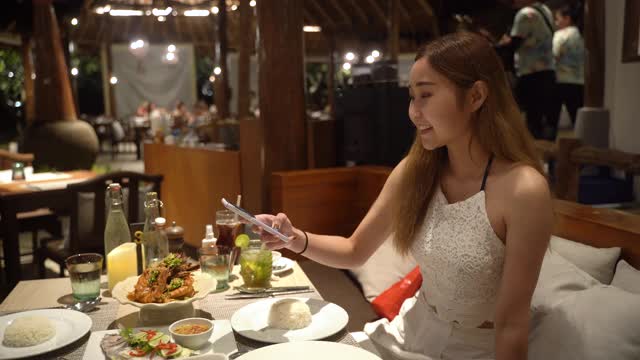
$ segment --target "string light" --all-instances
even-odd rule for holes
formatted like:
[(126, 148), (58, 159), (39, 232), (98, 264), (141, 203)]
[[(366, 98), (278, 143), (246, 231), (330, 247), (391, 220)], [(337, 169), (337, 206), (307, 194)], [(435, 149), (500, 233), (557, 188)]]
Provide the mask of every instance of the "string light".
[(232, 12), (233, 11), (236, 11), (238, 8), (239, 7), (235, 4), (234, 3), (231, 7)]
[(355, 58), (355, 54), (352, 52), (347, 52), (345, 55), (345, 59), (348, 61), (353, 61)]
[(113, 85), (117, 84), (118, 80), (119, 79), (115, 76), (111, 76), (110, 81), (111, 84)]
[(168, 52), (171, 52), (172, 53), (176, 51), (176, 46), (174, 44), (170, 44), (167, 48)]
[(249, 4), (250, 4), (250, 7), (254, 7), (256, 6), (256, 2), (255, 0), (251, 0)]
[(210, 12), (208, 11), (210, 10), (194, 9), (192, 10), (187, 10), (183, 12), (184, 16), (193, 17), (201, 17), (208, 16)]
[(77, 76), (79, 72), (77, 68), (76, 69), (75, 67), (71, 69), (71, 73), (73, 76)]
[(347, 71), (351, 69), (351, 64), (347, 62), (345, 62), (345, 64), (344, 62), (342, 66), (343, 68), (343, 69)]
[(370, 64), (374, 62), (375, 59), (374, 58), (372, 55), (368, 55), (365, 60), (366, 62)]
[(157, 19), (159, 22), (165, 22), (166, 20), (165, 16), (158, 16)]
[(71, 25), (75, 26), (79, 25), (77, 24), (79, 23), (77, 18), (72, 18), (71, 23)]
[(373, 50), (371, 54), (374, 58), (376, 58), (380, 57), (380, 52), (377, 50)]
[(211, 13), (213, 13), (215, 15), (219, 13), (219, 8), (217, 6), (213, 6), (211, 9)]
[(221, 68), (216, 66), (214, 69), (214, 71), (213, 71), (215, 75), (220, 75), (222, 71)]

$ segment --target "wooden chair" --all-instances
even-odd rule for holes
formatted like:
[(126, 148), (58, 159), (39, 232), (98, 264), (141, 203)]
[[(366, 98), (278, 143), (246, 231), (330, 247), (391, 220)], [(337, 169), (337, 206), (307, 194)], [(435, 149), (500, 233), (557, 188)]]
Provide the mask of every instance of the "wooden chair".
[[(123, 191), (128, 188), (128, 195), (127, 202), (128, 206), (127, 217), (128, 223), (134, 223), (145, 220), (139, 218), (138, 214), (141, 205), (139, 201), (140, 197), (140, 183), (148, 183), (152, 185), (150, 191), (156, 191), (160, 197), (161, 183), (163, 179), (163, 175), (153, 175), (131, 172), (114, 172), (84, 182), (67, 185), (71, 199), (71, 207), (69, 237), (68, 246), (64, 246), (64, 239), (51, 239), (41, 246), (36, 253), (36, 258), (40, 277), (45, 277), (44, 263), (46, 259), (51, 259), (60, 265), (60, 277), (64, 276), (65, 259), (71, 255), (83, 252), (104, 252), (104, 233), (107, 212), (105, 200), (105, 195), (108, 184), (116, 182), (121, 184)], [(92, 210), (93, 220), (91, 226), (82, 231), (81, 226), (88, 225), (80, 222), (80, 216)], [(83, 203), (91, 200), (89, 194), (93, 194), (93, 203), (90, 209), (83, 209)]]
[[(56, 214), (49, 209), (39, 209), (37, 210), (18, 214), (18, 227), (21, 232), (31, 232), (32, 236), (32, 249), (34, 253), (38, 246), (38, 230), (45, 230), (53, 236), (62, 236), (61, 225)], [(15, 162), (22, 162), (27, 166), (31, 166), (34, 159), (34, 155), (30, 153), (14, 153), (0, 148), (0, 169), (10, 169)], [(23, 255), (28, 255), (31, 253), (27, 253)]]

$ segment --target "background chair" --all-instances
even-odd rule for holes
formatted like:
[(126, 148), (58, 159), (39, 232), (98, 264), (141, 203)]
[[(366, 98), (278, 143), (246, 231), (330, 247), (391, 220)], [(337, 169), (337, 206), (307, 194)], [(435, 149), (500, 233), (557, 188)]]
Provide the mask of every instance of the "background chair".
[(60, 265), (60, 277), (64, 276), (64, 262), (67, 257), (82, 252), (104, 252), (104, 232), (106, 221), (107, 211), (105, 199), (106, 189), (109, 184), (116, 182), (121, 184), (125, 198), (125, 212), (128, 223), (136, 223), (144, 220), (140, 213), (141, 205), (144, 194), (149, 191), (156, 191), (160, 198), (160, 189), (163, 175), (151, 175), (132, 172), (114, 172), (84, 182), (68, 185), (69, 194), (72, 198), (68, 239), (51, 239), (38, 248), (36, 259), (40, 277), (45, 277), (45, 268), (44, 263), (46, 259), (51, 259)]
[[(39, 209), (34, 211), (26, 212), (18, 214), (18, 225), (20, 232), (31, 232), (32, 236), (32, 250), (34, 253), (38, 246), (38, 234), (39, 230), (46, 230), (51, 236), (58, 237), (62, 236), (62, 231), (61, 224), (56, 214), (49, 209)], [(34, 155), (30, 153), (18, 153), (10, 152), (0, 148), (0, 170), (9, 169), (17, 162), (22, 162), (26, 166), (31, 166), (34, 159)], [(29, 255), (32, 253), (25, 253), (21, 255)]]

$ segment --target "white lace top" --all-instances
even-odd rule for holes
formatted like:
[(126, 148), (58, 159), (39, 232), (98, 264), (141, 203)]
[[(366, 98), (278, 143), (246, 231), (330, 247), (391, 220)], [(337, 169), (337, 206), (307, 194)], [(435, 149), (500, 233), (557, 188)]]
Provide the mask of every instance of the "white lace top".
[(449, 204), (439, 186), (433, 197), (426, 216), (411, 250), (412, 254), (420, 266), (423, 279), (421, 294), (425, 296), (428, 303), (433, 307), (440, 318), (446, 321), (456, 322), (465, 327), (476, 327), (487, 321), (493, 321), (497, 294), (502, 274), (504, 258), (504, 245), (495, 233), (489, 221), (485, 207), (485, 192), (482, 190), (464, 201)]

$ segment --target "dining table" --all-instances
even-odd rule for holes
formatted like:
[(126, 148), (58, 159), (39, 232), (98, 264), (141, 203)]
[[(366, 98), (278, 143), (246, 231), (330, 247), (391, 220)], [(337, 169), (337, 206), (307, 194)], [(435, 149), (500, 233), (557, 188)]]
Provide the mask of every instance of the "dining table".
[(46, 208), (54, 208), (58, 210), (65, 210), (70, 208), (71, 198), (67, 189), (68, 184), (89, 180), (95, 176), (94, 172), (86, 170), (76, 170), (78, 171), (38, 173), (27, 175), (26, 180), (14, 181), (0, 181), (0, 236), (2, 240), (4, 255), (6, 280), (10, 287), (18, 283), (21, 279), (20, 253), (19, 246), (19, 235), (20, 231), (18, 221), (19, 214)]
[[(75, 342), (65, 347), (33, 359), (61, 359), (74, 360), (83, 358), (91, 332), (114, 329), (118, 329), (119, 325), (130, 328), (146, 326), (139, 318), (139, 308), (128, 304), (120, 304), (115, 298), (111, 297), (107, 289), (106, 276), (102, 275), (102, 300), (98, 306), (87, 314), (92, 320), (91, 331)], [(0, 316), (20, 311), (51, 308), (59, 307), (73, 302), (69, 278), (20, 281), (0, 306)], [(203, 317), (213, 320), (230, 320), (233, 314), (245, 306), (264, 299), (256, 298), (228, 299), (228, 295), (236, 293), (235, 289), (243, 284), (240, 274), (240, 266), (236, 264), (231, 274), (228, 290), (212, 292), (202, 299), (193, 302), (197, 317)], [(313, 285), (298, 263), (294, 262), (290, 270), (278, 275), (272, 275), (271, 286), (309, 286), (310, 292), (302, 294), (290, 295), (270, 295), (275, 298), (300, 297), (323, 300), (322, 296)], [(234, 331), (233, 335), (239, 352), (245, 352), (269, 345), (243, 336)], [(360, 347), (351, 334), (344, 328), (340, 332), (322, 340), (335, 342)], [(167, 326), (171, 324), (158, 325)]]

